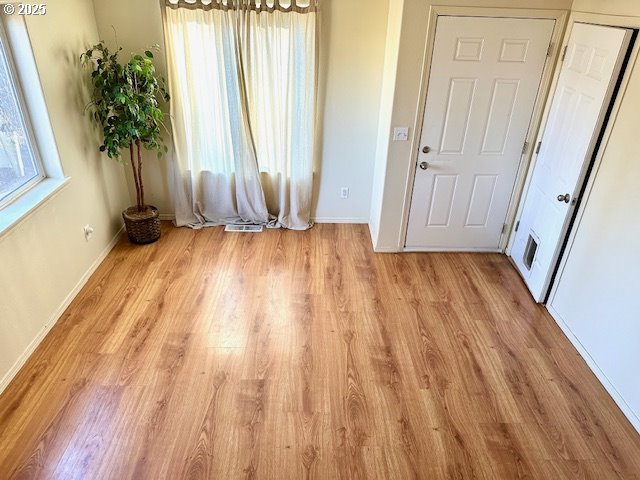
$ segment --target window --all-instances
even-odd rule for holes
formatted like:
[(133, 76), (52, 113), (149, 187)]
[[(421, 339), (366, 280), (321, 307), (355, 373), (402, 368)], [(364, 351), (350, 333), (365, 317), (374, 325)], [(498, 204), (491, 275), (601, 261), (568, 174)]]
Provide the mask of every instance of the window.
[(274, 1), (235, 0), (227, 3), (204, 0), (167, 0), (164, 18), (173, 115), (174, 157), (180, 183), (175, 191), (177, 224), (195, 226), (237, 223), (269, 224), (299, 230), (310, 228), (315, 144), (317, 69), (317, 0)]
[(33, 139), (25, 105), (15, 72), (13, 60), (3, 31), (0, 37), (0, 207), (9, 202), (44, 178), (44, 171), (38, 156)]
[(2, 235), (69, 182), (70, 178), (65, 178), (61, 165), (27, 29), (23, 16), (17, 15), (0, 15), (0, 235)]

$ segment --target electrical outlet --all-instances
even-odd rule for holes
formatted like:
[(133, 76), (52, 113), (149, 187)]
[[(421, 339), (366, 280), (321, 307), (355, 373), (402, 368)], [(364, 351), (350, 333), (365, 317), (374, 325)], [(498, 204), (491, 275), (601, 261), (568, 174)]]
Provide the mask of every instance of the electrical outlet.
[(84, 228), (84, 232), (85, 240), (88, 242), (91, 238), (94, 232), (94, 230), (92, 226), (90, 225), (86, 225)]
[(348, 187), (342, 187), (341, 190), (341, 199), (348, 199), (349, 197), (350, 192)]

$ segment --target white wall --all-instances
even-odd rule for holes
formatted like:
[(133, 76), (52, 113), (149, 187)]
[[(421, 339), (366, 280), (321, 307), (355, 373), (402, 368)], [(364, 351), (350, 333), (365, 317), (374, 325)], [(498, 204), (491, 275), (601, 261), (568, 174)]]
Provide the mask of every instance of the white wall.
[[(634, 68), (599, 169), (594, 178), (593, 188), (587, 202), (555, 294), (550, 301), (550, 309), (556, 318), (566, 323), (586, 357), (636, 426), (640, 431), (640, 383), (637, 369), (640, 364), (640, 296), (638, 292), (640, 264), (640, 217), (637, 212), (640, 201), (640, 161), (637, 150), (638, 128), (640, 122), (640, 64), (636, 63)], [(635, 15), (634, 24), (640, 27), (640, 4), (636, 0), (607, 2), (606, 7), (598, 1), (575, 0), (574, 10), (601, 13), (611, 13), (624, 16)]]
[[(319, 220), (367, 223), (370, 215), (372, 187), (380, 106), (380, 96), (384, 64), (385, 45), (389, 0), (372, 0), (363, 5), (362, 0), (323, 0), (320, 4), (320, 46), (321, 62), (320, 107), (324, 114), (320, 136), (321, 148), (318, 180), (315, 186), (314, 216)], [(346, 200), (340, 198), (340, 187), (349, 187), (351, 197)]]
[[(319, 94), (320, 120), (318, 152), (319, 156), (316, 168), (313, 215), (320, 221), (368, 222), (370, 213), (371, 191), (375, 157), (387, 21), (388, 0), (370, 0), (364, 7), (362, 0), (322, 0), (320, 10), (320, 73)], [(115, 28), (118, 40), (125, 52), (138, 51), (150, 45), (163, 43), (160, 2), (156, 0), (93, 0), (101, 38), (113, 45)], [(149, 155), (145, 174), (146, 190), (149, 202), (155, 204), (163, 214), (171, 214), (173, 210), (169, 189), (170, 171), (167, 161), (159, 162)], [(340, 187), (350, 188), (350, 198), (345, 200), (340, 198)], [(158, 71), (166, 72), (163, 58), (159, 58)]]
[(381, 92), (389, 92), (389, 94), (382, 95), (380, 107), (372, 188), (372, 193), (369, 226), (372, 238), (377, 239), (379, 235), (381, 218), (384, 201), (384, 191), (387, 159), (391, 138), (390, 132), (393, 118), (394, 99), (395, 83), (397, 78), (396, 74), (398, 67), (403, 8), (403, 0), (390, 0), (387, 28), (387, 35), (385, 51), (383, 76)]
[(385, 180), (375, 182), (373, 195), (374, 201), (370, 222), (374, 246), (377, 251), (397, 251), (402, 242), (401, 235), (405, 197), (410, 170), (415, 168), (415, 162), (411, 155), (413, 146), (411, 141), (405, 142), (389, 142), (392, 128), (399, 126), (410, 126), (413, 134), (423, 121), (417, 116), (420, 109), (420, 92), (423, 64), (426, 49), (431, 47), (427, 42), (430, 9), (433, 5), (543, 9), (569, 10), (573, 0), (396, 0), (397, 8), (402, 8), (401, 28), (388, 29), (387, 45), (397, 45), (399, 53), (395, 75), (395, 81), (385, 81), (382, 97), (382, 106), (392, 103), (391, 121), (381, 124), (378, 143), (383, 149), (379, 151), (374, 178)]
[[(71, 177), (70, 184), (20, 223), (0, 237), (0, 391), (15, 372), (20, 363), (56, 319), (79, 283), (104, 252), (121, 227), (120, 211), (130, 202), (123, 171), (117, 163), (98, 155), (95, 131), (81, 111), (88, 100), (80, 78), (87, 73), (79, 69), (78, 54), (98, 38), (92, 3), (80, 0), (57, 0), (48, 4), (47, 15), (27, 17), (28, 29), (52, 125), (65, 175)], [(88, 223), (94, 226), (95, 234), (90, 243), (84, 241), (83, 226)]]

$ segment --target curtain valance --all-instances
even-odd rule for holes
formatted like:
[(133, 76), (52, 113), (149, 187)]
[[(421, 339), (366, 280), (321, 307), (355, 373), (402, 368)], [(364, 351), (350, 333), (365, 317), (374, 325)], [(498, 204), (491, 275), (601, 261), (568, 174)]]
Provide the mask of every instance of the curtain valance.
[(165, 0), (167, 7), (175, 9), (182, 8), (210, 10), (214, 9), (221, 10), (247, 10), (259, 12), (271, 12), (275, 11), (305, 13), (316, 11), (318, 0)]

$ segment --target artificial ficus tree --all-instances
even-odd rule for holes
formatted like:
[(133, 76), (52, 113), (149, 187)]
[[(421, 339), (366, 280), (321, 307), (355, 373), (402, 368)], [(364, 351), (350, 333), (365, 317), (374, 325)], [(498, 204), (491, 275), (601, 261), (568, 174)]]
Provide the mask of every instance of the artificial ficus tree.
[(91, 76), (93, 89), (91, 99), (87, 107), (92, 113), (94, 120), (102, 127), (104, 140), (99, 150), (106, 153), (109, 157), (122, 161), (121, 151), (128, 148), (137, 195), (137, 210), (142, 213), (146, 208), (142, 178), (142, 157), (141, 148), (156, 151), (159, 159), (168, 149), (161, 134), (165, 115), (159, 107), (159, 99), (170, 100), (164, 84), (164, 79), (158, 77), (153, 62), (153, 53), (148, 49), (143, 55), (133, 54), (127, 63), (121, 64), (118, 57), (123, 48), (111, 53), (102, 41), (81, 54), (82, 64), (92, 67)]

